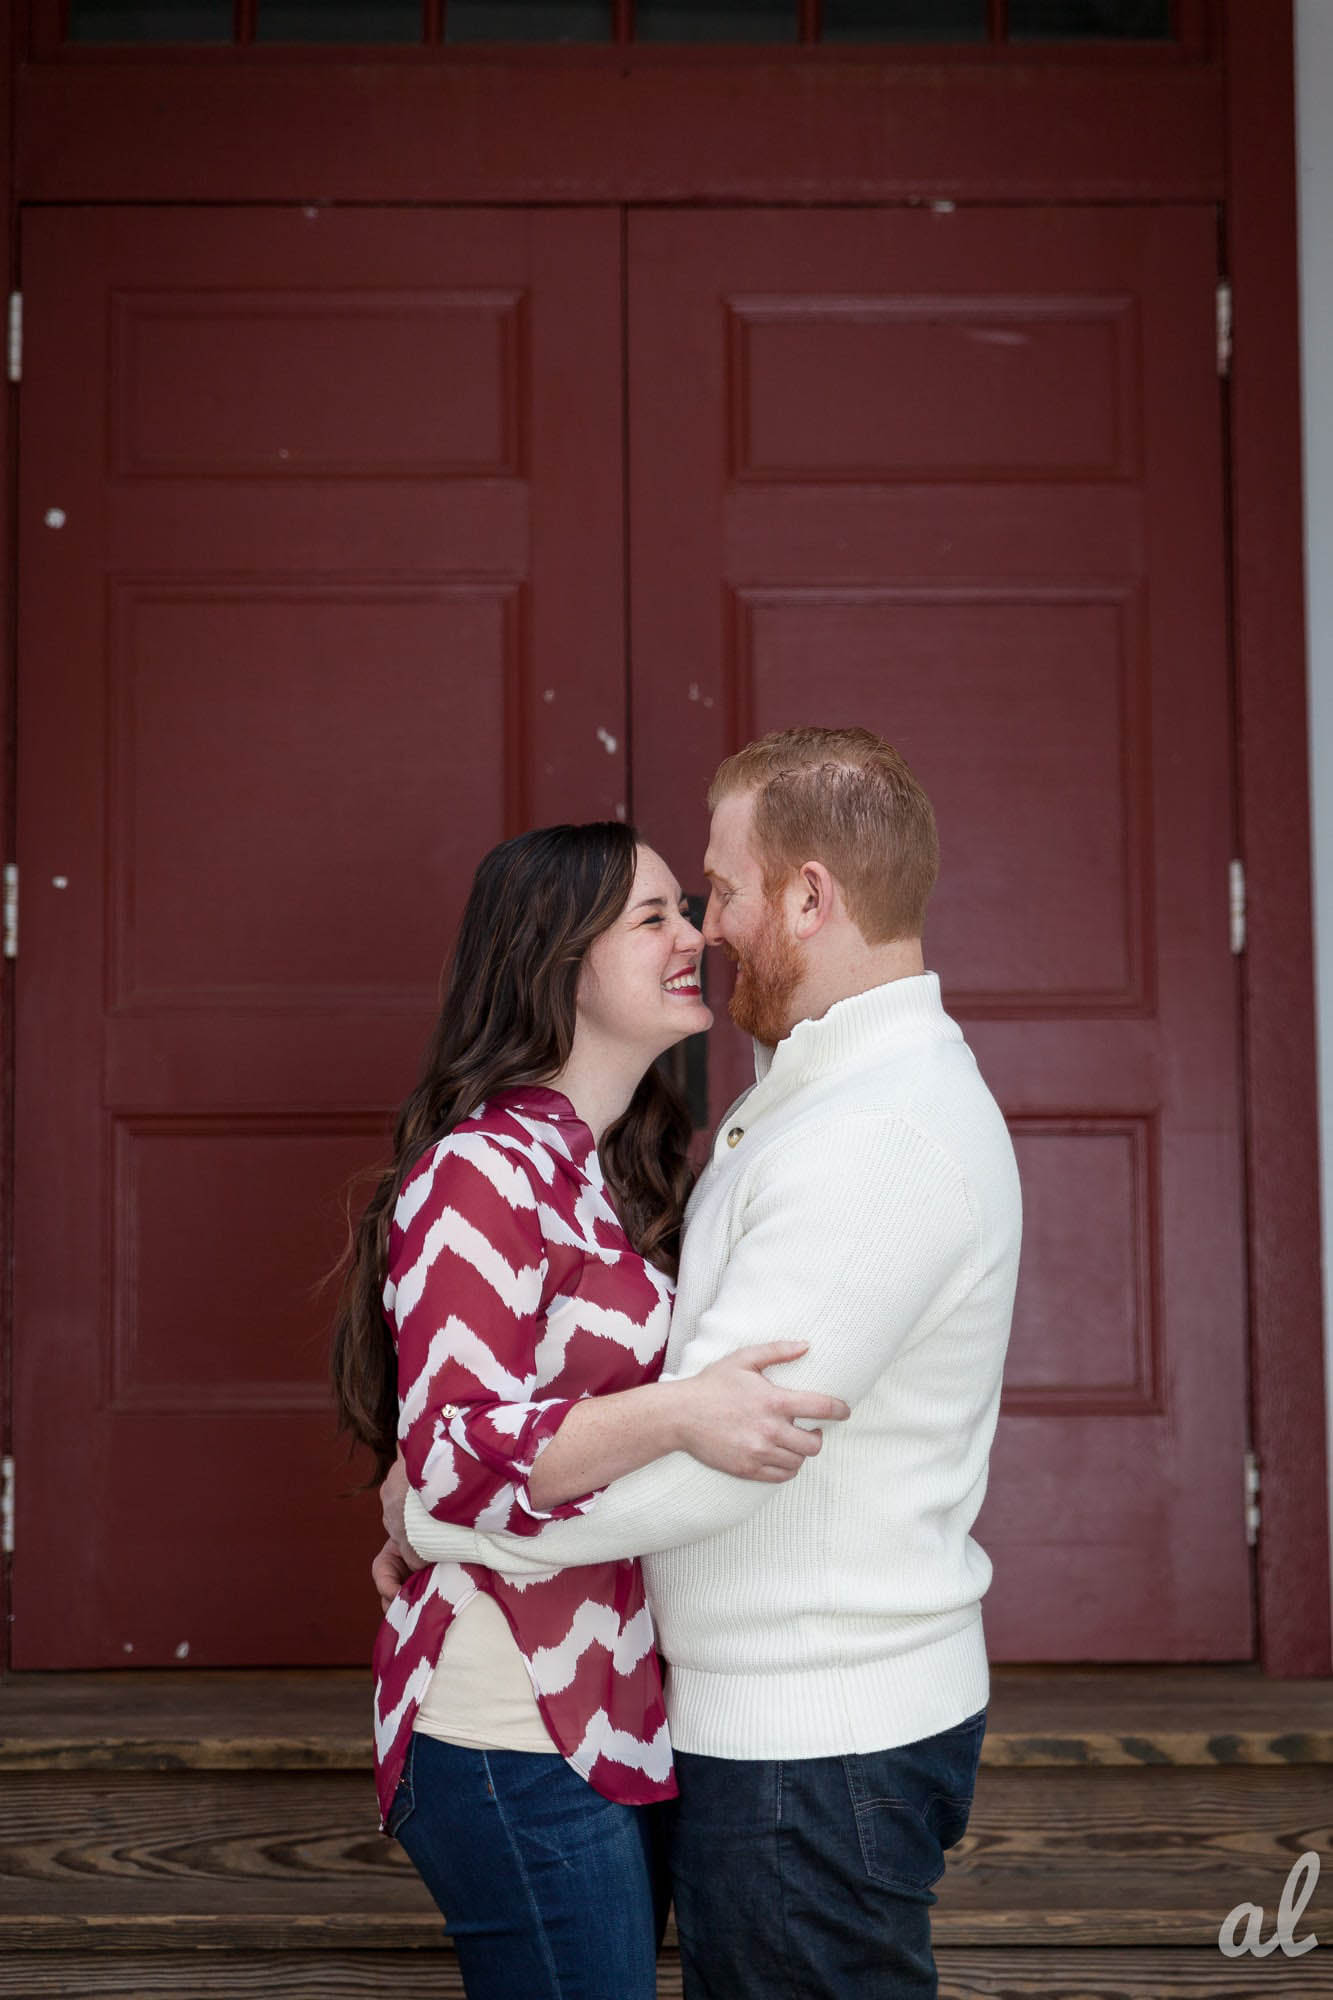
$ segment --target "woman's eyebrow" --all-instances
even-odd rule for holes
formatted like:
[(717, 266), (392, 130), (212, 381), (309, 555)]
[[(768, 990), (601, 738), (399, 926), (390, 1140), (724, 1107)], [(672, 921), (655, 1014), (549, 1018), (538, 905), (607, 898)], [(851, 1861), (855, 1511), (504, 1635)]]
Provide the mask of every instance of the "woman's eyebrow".
[[(650, 907), (668, 908), (673, 907), (669, 899), (661, 895), (641, 899), (630, 907), (631, 913), (639, 908)], [(684, 891), (678, 892), (674, 907), (679, 909), (686, 904), (688, 900)]]

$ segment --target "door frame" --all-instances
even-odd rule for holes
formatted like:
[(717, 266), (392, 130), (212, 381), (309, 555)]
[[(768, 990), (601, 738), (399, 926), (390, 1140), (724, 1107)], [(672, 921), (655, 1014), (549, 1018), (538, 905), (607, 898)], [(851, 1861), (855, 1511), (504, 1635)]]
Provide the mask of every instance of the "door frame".
[[(1291, 1), (1216, 0), (1216, 44), (1207, 66), (1179, 64), (1176, 84), (1189, 120), (1134, 119), (1134, 64), (1115, 62), (1105, 72), (1110, 122), (1065, 119), (1062, 128), (1087, 157), (1049, 160), (1044, 181), (1023, 154), (1024, 185), (1005, 196), (1031, 200), (1214, 199), (1244, 361), (1227, 386), (1237, 837), (1249, 880), (1249, 944), (1241, 962), (1252, 1436), (1264, 1478), (1256, 1577), (1261, 1666), (1272, 1676), (1333, 1674), (1326, 1437), (1308, 785), (1291, 784), (1291, 773), (1308, 771), (1293, 36)], [(734, 126), (746, 68), (734, 59), (694, 59), (709, 129), (690, 135), (704, 166), (679, 186), (680, 161), (644, 165), (643, 134), (670, 150), (680, 107), (662, 92), (679, 70), (617, 59), (564, 68), (546, 51), (532, 59), (434, 65), (452, 109), (474, 96), (451, 155), (422, 69), (404, 63), (339, 69), (318, 54), (255, 69), (265, 103), (279, 85), (320, 100), (344, 161), (357, 158), (329, 104), (345, 87), (364, 108), (372, 69), (385, 79), (368, 140), (394, 130), (398, 101), (411, 120), (428, 108), (430, 145), (406, 149), (411, 186), (364, 185), (356, 199), (457, 202), (700, 200), (883, 202), (997, 197), (985, 161), (1002, 156), (1003, 133), (1033, 128), (1032, 71), (1009, 70), (1024, 88), (981, 84), (982, 65), (958, 65), (969, 101), (945, 134), (902, 59), (834, 64), (800, 135), (820, 173), (795, 186), (784, 162), (756, 172)], [(330, 185), (302, 183), (300, 160), (271, 161), (277, 180), (257, 191), (252, 166), (190, 127), (200, 84), (233, 121), (247, 87), (234, 64), (224, 80), (190, 55), (72, 62), (34, 57), (18, 7), (0, 44), (0, 224), (9, 285), (15, 285), (20, 202), (330, 198)], [(0, 997), (0, 1449), (12, 1449), (12, 1361), (13, 963), (5, 962)], [(159, 156), (179, 161), (177, 181), (155, 184), (141, 153), (123, 163), (87, 111), (96, 88), (136, 122), (150, 109), (167, 127)], [(15, 595), (12, 585), (0, 634), (0, 824), (14, 853)], [(516, 76), (525, 82), (510, 119), (529, 119), (537, 101), (547, 158), (472, 143)], [(0, 540), (7, 579), (16, 579), (16, 391), (0, 397)], [(613, 114), (636, 163), (593, 156), (571, 104), (609, 104), (616, 74), (631, 81)], [(775, 130), (772, 102), (792, 100), (800, 76), (795, 64), (756, 62), (746, 131)], [(1066, 110), (1091, 85), (1046, 63), (1040, 71)], [(858, 173), (832, 164), (847, 118), (858, 137)], [(989, 91), (990, 150), (974, 116), (979, 90)], [(8, 1559), (0, 1591), (8, 1665)], [(576, 147), (575, 171), (562, 173), (561, 144)], [(1220, 121), (1209, 114), (1220, 73)]]
[(1290, 0), (1260, 8), (1248, 0), (1227, 0), (1225, 49), (1228, 168), (1224, 223), (1225, 258), (1247, 358), (1229, 382), (1231, 566), (1238, 840), (1248, 882), (1247, 944), (1241, 961), (1251, 1349), (1252, 1434), (1262, 1476), (1257, 1575), (1262, 1664), (1272, 1674), (1331, 1673), (1326, 1398), (1313, 1392), (1324, 1381), (1323, 1310), (1309, 787), (1290, 778), (1308, 771), (1299, 287), (1293, 24)]

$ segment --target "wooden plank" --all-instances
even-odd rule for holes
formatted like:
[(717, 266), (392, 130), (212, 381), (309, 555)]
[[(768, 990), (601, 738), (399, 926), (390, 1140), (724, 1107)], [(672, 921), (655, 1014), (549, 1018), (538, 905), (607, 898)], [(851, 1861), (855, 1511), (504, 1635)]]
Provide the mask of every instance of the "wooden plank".
[[(455, 1964), (445, 1953), (400, 1955), (388, 1960), (380, 1953), (234, 1954), (163, 1952), (131, 1958), (80, 1953), (59, 1959), (23, 1954), (0, 1962), (0, 2000), (182, 2000), (341, 2000), (460, 2000), (464, 1990)], [(1327, 2000), (1333, 1993), (1333, 1959), (1325, 1966), (1316, 1953), (1295, 1961), (1223, 1960), (1216, 1951), (957, 1950), (946, 1946), (939, 1951), (940, 2000), (1247, 2000), (1261, 1991), (1266, 2000)], [(682, 1992), (678, 1962), (665, 1960), (658, 1966), (658, 2000), (676, 2000)]]
[[(286, 2000), (424, 2000), (462, 2000), (464, 1989), (456, 1960), (446, 1951), (385, 1957), (383, 1950), (372, 1953), (209, 1953), (155, 1952), (141, 1956), (104, 1956), (83, 1952), (56, 1959), (21, 1954), (0, 1963), (0, 2000), (148, 2000)], [(669, 1955), (658, 1965), (657, 2000), (679, 2000), (682, 1991), (679, 1961)]]
[[(132, 1915), (68, 1913), (0, 1917), (0, 1954), (50, 1955), (64, 1959), (83, 1950), (117, 1955), (187, 1949), (202, 1952), (376, 1951), (382, 1954), (429, 1953), (440, 1948), (442, 1929), (438, 1916), (363, 1909), (310, 1915), (241, 1913)], [(1014, 1907), (954, 1911), (943, 1896), (933, 1915), (933, 1932), (942, 1945), (995, 1949), (1028, 1946), (1131, 1949), (1215, 1949), (1219, 1927), (1232, 1904), (1207, 1913), (1084, 1906), (1053, 1891), (1046, 1908)], [(1271, 1931), (1276, 1903), (1269, 1905), (1265, 1936)], [(1333, 1927), (1325, 1917), (1324, 1934), (1333, 1937)]]
[(12, 1675), (0, 1683), (0, 1769), (179, 1769), (366, 1770), (371, 1766), (371, 1686), (366, 1673), (333, 1669), (313, 1671), (139, 1671)]
[(1333, 1761), (1333, 1681), (1322, 1679), (1275, 1680), (1254, 1667), (1168, 1668), (1147, 1666), (1106, 1669), (1006, 1668), (993, 1670), (989, 1726), (983, 1750), (984, 1764), (1024, 1766), (1074, 1764), (1149, 1766), (1163, 1763), (1190, 1766), (1326, 1764)]
[(12, 1952), (66, 1954), (87, 1951), (120, 1953), (187, 1949), (200, 1952), (248, 1951), (270, 1953), (373, 1950), (383, 1954), (440, 1950), (443, 1924), (435, 1909), (404, 1911), (389, 1907), (295, 1912), (279, 1906), (269, 1910), (157, 1911), (133, 1913), (126, 1907), (132, 1899), (126, 1895), (120, 1907), (102, 1911), (73, 1910), (39, 1914), (23, 1912), (0, 1918), (0, 1956)]
[(47, 1772), (23, 1772), (6, 1781), (0, 1836), (0, 1918), (78, 1913), (78, 1922), (116, 1916), (238, 1916), (239, 1920), (290, 1915), (315, 1920), (364, 1907), (397, 1924), (415, 1916), (438, 1929), (438, 1916), (401, 1847), (379, 1833), (373, 1794), (364, 1774), (250, 1778), (246, 1773), (143, 1775), (99, 1781)]
[(214, 1920), (320, 1922), (368, 1909), (379, 1926), (417, 1920), (438, 1934), (440, 1917), (402, 1849), (379, 1833), (374, 1795), (366, 1775), (133, 1774), (104, 1781), (73, 1774), (28, 1772), (9, 1777), (0, 1827), (0, 1922), (28, 1916), (78, 1924), (188, 1914), (206, 1926)]
[[(1240, 1902), (1263, 1905), (1272, 1921), (1294, 1860), (1309, 1849), (1328, 1857), (1328, 1777), (1322, 1768), (1282, 1771), (1264, 1767), (1213, 1772), (1164, 1767), (1141, 1771), (993, 1770), (982, 1772), (967, 1836), (950, 1857), (937, 1917), (940, 1934), (963, 1943), (1010, 1937), (1016, 1942), (1075, 1933), (1080, 1944), (1214, 1944), (1222, 1920)], [(1315, 1890), (1305, 1923), (1333, 1940), (1333, 1869), (1326, 1869)]]
[[(444, 1954), (400, 1954), (389, 1960), (381, 1953), (199, 1953), (155, 1952), (125, 1956), (78, 1952), (58, 1959), (19, 1953), (0, 1962), (0, 2000), (156, 2000), (280, 2000), (400, 2000), (460, 2000), (465, 1992), (455, 1959)], [(659, 1994), (679, 1993), (679, 1983), (659, 1985)]]
[[(435, 1962), (442, 1948), (442, 1921), (400, 1850), (376, 1834), (362, 1775), (128, 1774), (109, 1779), (32, 1772), (15, 1774), (7, 1784), (0, 1836), (0, 1964), (15, 1953), (34, 1965), (46, 1954), (64, 1966), (88, 1953), (161, 1963), (179, 1952), (273, 1954), (283, 1962), (328, 1954), (333, 1966), (357, 1951)], [(1211, 1771), (1158, 1767), (1136, 1770), (994, 1770), (983, 1773), (968, 1835), (952, 1856), (933, 1921), (941, 1946), (974, 1950), (1044, 1946), (1053, 1954), (1118, 1946), (1124, 1955), (1153, 1946), (1214, 1951), (1220, 1922), (1240, 1901), (1262, 1904), (1270, 1928), (1292, 1860), (1309, 1848), (1328, 1854), (1326, 1772), (1238, 1767)], [(1303, 1915), (1301, 1930), (1333, 1938), (1332, 1868)], [(1026, 1990), (1001, 1984), (977, 1993)], [(1126, 1996), (1154, 1990), (1130, 1983)]]
[[(0, 1917), (77, 1916), (76, 1921), (189, 1912), (197, 1917), (346, 1914), (360, 1908), (397, 1923), (412, 1915), (434, 1925), (434, 1910), (400, 1847), (378, 1834), (371, 1791), (363, 1774), (123, 1774), (110, 1779), (30, 1771), (9, 1777), (0, 1832)], [(1275, 1901), (1294, 1855), (1326, 1844), (1328, 1781), (1323, 1769), (1238, 1768), (1219, 1772), (1162, 1767), (1143, 1770), (986, 1770), (982, 1775), (967, 1837), (952, 1854), (946, 1901), (950, 1917), (1009, 1909), (1039, 1914), (1044, 1905), (1161, 1910), (1175, 1922), (1195, 1913), (1214, 1926), (1237, 1899)]]
[(1217, 1951), (1091, 1951), (1070, 1950), (958, 1951), (943, 1949), (938, 1955), (940, 1973), (939, 2000), (1246, 2000), (1261, 1992), (1265, 2000), (1328, 2000), (1333, 1993), (1333, 1955), (1315, 1952), (1291, 1962), (1282, 1958), (1225, 1960)]
[[(247, 1671), (16, 1674), (0, 1681), (0, 1769), (367, 1770), (370, 1764), (368, 1677), (345, 1670)], [(1273, 1680), (1249, 1667), (1123, 1669), (996, 1668), (982, 1764), (1007, 1767), (1303, 1765), (1333, 1763), (1333, 1680)]]

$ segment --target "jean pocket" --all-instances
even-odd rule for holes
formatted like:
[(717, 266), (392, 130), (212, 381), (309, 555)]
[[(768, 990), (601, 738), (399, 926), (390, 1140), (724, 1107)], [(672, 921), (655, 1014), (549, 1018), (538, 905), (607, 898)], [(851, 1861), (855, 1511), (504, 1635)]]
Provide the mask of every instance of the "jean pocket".
[(927, 1896), (945, 1872), (945, 1851), (964, 1836), (970, 1812), (970, 1801), (937, 1796), (920, 1806), (902, 1799), (884, 1799), (857, 1809), (856, 1821), (859, 1844), (867, 1876), (872, 1882), (917, 1896)]
[(862, 1858), (868, 1877), (877, 1884), (934, 1900), (930, 1893), (945, 1871), (945, 1852), (964, 1838), (971, 1811), (985, 1717), (984, 1710), (937, 1736), (889, 1751), (844, 1759)]
[(395, 1836), (415, 1810), (414, 1784), (414, 1764), (416, 1737), (413, 1733), (409, 1738), (402, 1773), (385, 1821), (385, 1831), (390, 1837)]

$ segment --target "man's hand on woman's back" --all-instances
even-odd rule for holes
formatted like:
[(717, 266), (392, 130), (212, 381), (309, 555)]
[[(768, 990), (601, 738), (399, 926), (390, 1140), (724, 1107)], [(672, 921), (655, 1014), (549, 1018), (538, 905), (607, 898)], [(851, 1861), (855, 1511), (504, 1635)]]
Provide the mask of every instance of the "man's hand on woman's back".
[(392, 1539), (386, 1541), (372, 1562), (371, 1577), (380, 1600), (382, 1610), (386, 1612), (407, 1579), (422, 1563), (415, 1559), (410, 1560)]
[(382, 1610), (386, 1611), (408, 1577), (426, 1563), (408, 1543), (403, 1521), (403, 1512), (408, 1486), (405, 1464), (400, 1452), (380, 1488), (383, 1523), (387, 1539), (371, 1564), (371, 1576), (380, 1599)]

